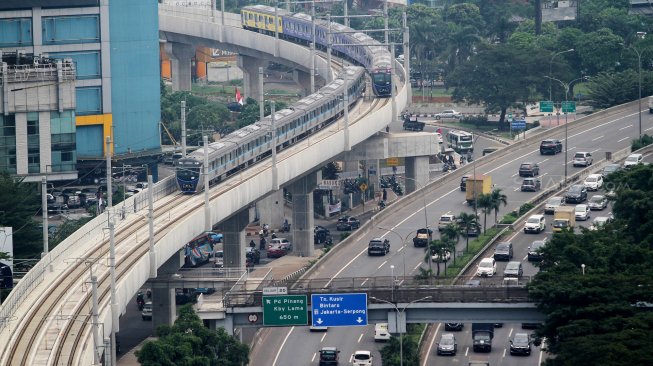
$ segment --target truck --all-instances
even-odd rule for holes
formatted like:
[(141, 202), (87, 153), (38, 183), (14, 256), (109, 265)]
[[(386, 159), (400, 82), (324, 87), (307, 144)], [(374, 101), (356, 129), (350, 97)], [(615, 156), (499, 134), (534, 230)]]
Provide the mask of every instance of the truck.
[(475, 176), (469, 176), (466, 181), (466, 200), (468, 204), (472, 205), (477, 197), (482, 194), (490, 194), (492, 187), (492, 181), (491, 176), (487, 175), (477, 175)]
[(416, 116), (412, 115), (406, 115), (405, 117), (404, 115), (403, 128), (404, 130), (417, 131), (423, 131), (425, 124), (424, 122), (420, 122), (418, 121)]
[(571, 231), (575, 225), (575, 208), (572, 206), (560, 206), (555, 208), (554, 213), (553, 228), (553, 232), (559, 232), (563, 230), (563, 228), (569, 228)]
[(491, 352), (492, 341), (494, 334), (494, 323), (473, 323), (472, 326), (473, 348), (473, 352)]
[(489, 359), (486, 357), (471, 356), (468, 362), (468, 366), (489, 366), (490, 364)]
[(433, 231), (431, 229), (427, 228), (422, 228), (417, 230), (415, 237), (413, 238), (413, 242), (415, 247), (426, 247), (432, 240), (432, 235)]

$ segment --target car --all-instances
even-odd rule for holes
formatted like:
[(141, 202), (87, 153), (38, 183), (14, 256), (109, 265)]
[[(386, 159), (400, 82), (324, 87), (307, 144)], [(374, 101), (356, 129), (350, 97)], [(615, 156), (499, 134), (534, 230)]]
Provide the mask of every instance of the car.
[(413, 242), (415, 247), (426, 247), (428, 244), (432, 239), (432, 235), (433, 231), (431, 229), (427, 228), (422, 228), (417, 230), (415, 237), (413, 238)]
[(547, 241), (545, 237), (544, 239), (540, 240), (533, 241), (531, 245), (528, 248), (527, 260), (530, 261), (540, 261), (544, 258), (543, 257), (540, 251), (546, 244)]
[(285, 247), (279, 246), (272, 246), (267, 249), (267, 257), (270, 258), (279, 258), (286, 255), (288, 251)]
[(311, 324), (309, 327), (309, 331), (312, 332), (324, 332), (328, 331), (328, 327), (326, 326), (316, 326)]
[(523, 192), (528, 191), (535, 192), (540, 190), (541, 188), (541, 180), (537, 178), (524, 178), (521, 185), (521, 191)]
[(319, 352), (319, 366), (335, 366), (339, 365), (339, 355), (340, 351), (336, 347), (328, 346), (326, 347), (322, 347)]
[(451, 355), (455, 356), (457, 352), (457, 343), (454, 334), (449, 333), (442, 334), (438, 343), (437, 344), (437, 352), (436, 350), (437, 355)]
[(482, 259), (479, 263), (477, 267), (476, 276), (483, 277), (493, 277), (496, 273), (496, 264), (495, 259), (491, 257), (487, 257)]
[(585, 221), (589, 219), (590, 217), (590, 209), (588, 205), (584, 204), (578, 204), (577, 206), (576, 204), (574, 211), (576, 220), (581, 221)]
[(336, 229), (339, 231), (349, 231), (360, 228), (360, 222), (357, 218), (350, 216), (343, 216), (338, 219), (338, 221), (336, 225)]
[(620, 164), (608, 164), (602, 169), (601, 174), (604, 178), (608, 176), (610, 174), (620, 170), (622, 168)]
[(501, 260), (502, 261), (510, 261), (511, 258), (512, 260), (513, 254), (513, 248), (512, 243), (508, 242), (499, 242), (495, 248), (493, 258), (497, 261)]
[(330, 236), (330, 231), (326, 228), (322, 226), (318, 225), (314, 227), (314, 244), (320, 244), (326, 242), (328, 237)]
[(144, 304), (141, 314), (142, 316), (142, 320), (152, 320), (153, 308), (152, 303), (153, 302), (149, 301)]
[(520, 278), (523, 274), (523, 267), (520, 261), (511, 261), (509, 262), (508, 262), (504, 270), (504, 277), (513, 277)]
[(601, 188), (602, 188), (603, 184), (603, 176), (600, 174), (591, 174), (584, 180), (583, 185), (590, 191), (596, 191)]
[(560, 140), (552, 139), (548, 139), (541, 141), (540, 148), (540, 154), (543, 155), (548, 154), (552, 154), (554, 155), (558, 153), (558, 152), (562, 152), (562, 144)]
[(48, 203), (47, 204), (47, 209), (48, 213), (61, 213), (67, 211), (69, 208), (67, 204), (58, 202), (50, 202)]
[(602, 210), (606, 208), (608, 204), (608, 198), (602, 195), (594, 195), (589, 199), (588, 204), (590, 210)]
[(464, 175), (461, 177), (460, 184), (460, 190), (462, 191), (466, 191), (466, 185), (467, 179), (471, 176), (469, 175)]
[(625, 160), (623, 164), (624, 169), (625, 168), (636, 165), (641, 164), (642, 164), (643, 160), (643, 155), (638, 153), (633, 153), (635, 154), (630, 154)]
[(445, 331), (462, 331), (462, 330), (464, 327), (464, 323), (445, 323)]
[(368, 248), (368, 256), (377, 255), (381, 255), (383, 256), (390, 252), (390, 243), (388, 239), (376, 238), (369, 241)]
[(590, 231), (594, 231), (599, 229), (609, 223), (613, 221), (613, 218), (608, 216), (598, 216), (596, 217), (595, 217), (590, 227), (589, 228)]
[(377, 342), (389, 341), (391, 339), (391, 335), (388, 329), (388, 323), (376, 323), (375, 326), (375, 330), (374, 341)]
[(520, 177), (525, 176), (529, 176), (534, 177), (539, 174), (539, 166), (537, 163), (527, 162), (522, 162), (519, 168), (519, 175)]
[(581, 203), (587, 200), (587, 190), (584, 185), (577, 184), (570, 187), (565, 194), (565, 201), (568, 203)]
[(450, 224), (454, 224), (456, 221), (456, 216), (451, 214), (446, 214), (441, 216), (438, 222), (438, 231), (442, 231), (446, 226)]
[(489, 148), (484, 148), (482, 151), (482, 156), (484, 156), (492, 153), (502, 148), (503, 147), (487, 147)]
[(215, 250), (213, 257), (214, 267), (217, 268), (223, 268), (224, 266), (224, 254), (223, 250), (217, 250), (216, 252)]
[(584, 166), (586, 167), (592, 165), (593, 161), (593, 158), (590, 152), (578, 152), (574, 155), (573, 162), (573, 166), (575, 167), (580, 166)]
[(270, 243), (268, 244), (268, 248), (274, 246), (278, 246), (282, 247), (288, 251), (288, 252), (292, 250), (292, 245), (288, 239), (286, 238), (276, 237), (278, 238), (271, 239)]
[(373, 365), (373, 357), (371, 352), (366, 350), (356, 350), (352, 355), (350, 359), (351, 365), (354, 366), (362, 366)]
[(441, 112), (434, 115), (435, 119), (438, 120), (446, 118), (453, 118), (458, 119), (462, 118), (462, 114), (461, 113), (454, 110), (445, 110)]
[[(247, 247), (246, 250), (246, 258), (249, 258), (253, 265), (254, 264), (259, 264), (260, 262), (260, 252), (257, 248)], [(269, 248), (268, 250), (268, 258), (269, 256)]]
[(431, 258), (432, 262), (447, 262), (451, 257), (451, 253), (448, 249), (444, 248), (442, 248), (439, 250), (431, 249)]
[(529, 334), (525, 333), (516, 333), (511, 340), (510, 338), (510, 355), (525, 355), (527, 356), (531, 354), (531, 342)]
[(555, 208), (566, 205), (565, 204), (565, 198), (560, 196), (555, 196), (548, 199), (545, 205), (544, 212), (546, 214), (553, 214), (555, 210)]
[(544, 215), (535, 214), (537, 215), (532, 215), (526, 220), (524, 228), (524, 233), (539, 233), (545, 230), (546, 226), (546, 220)]
[(205, 234), (211, 243), (214, 244), (222, 242), (223, 236), (223, 234), (221, 233), (216, 233), (211, 231), (207, 231), (202, 234)]
[[(466, 236), (471, 237), (475, 237), (479, 235), (480, 235), (481, 226), (479, 225), (478, 220), (476, 225), (471, 226), (467, 229)], [(460, 227), (464, 227), (464, 225), (460, 219), (461, 218), (456, 218), (456, 222), (459, 226)], [(477, 215), (477, 220), (479, 219)]]

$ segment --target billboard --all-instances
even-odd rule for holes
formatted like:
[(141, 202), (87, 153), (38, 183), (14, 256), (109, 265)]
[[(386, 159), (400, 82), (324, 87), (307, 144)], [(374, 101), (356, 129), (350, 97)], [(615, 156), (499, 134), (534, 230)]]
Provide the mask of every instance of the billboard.
[(12, 227), (0, 227), (0, 253), (6, 254), (10, 259), (0, 259), (0, 289), (9, 288), (13, 288), (13, 244)]

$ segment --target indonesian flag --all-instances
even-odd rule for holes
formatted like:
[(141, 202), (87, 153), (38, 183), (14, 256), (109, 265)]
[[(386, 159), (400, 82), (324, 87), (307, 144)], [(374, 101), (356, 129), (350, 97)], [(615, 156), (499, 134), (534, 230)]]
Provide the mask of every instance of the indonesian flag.
[(235, 93), (236, 103), (237, 101), (240, 105), (244, 105), (243, 98), (240, 93), (238, 89), (236, 87), (235, 91), (236, 95)]

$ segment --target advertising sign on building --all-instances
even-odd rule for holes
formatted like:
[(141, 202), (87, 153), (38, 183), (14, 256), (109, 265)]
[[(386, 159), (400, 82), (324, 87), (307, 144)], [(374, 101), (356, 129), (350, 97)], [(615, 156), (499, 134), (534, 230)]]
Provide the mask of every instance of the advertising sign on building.
[(0, 258), (4, 258), (6, 257), (9, 259), (0, 259), (0, 288), (13, 288), (13, 242), (12, 227), (2, 227), (0, 230)]

